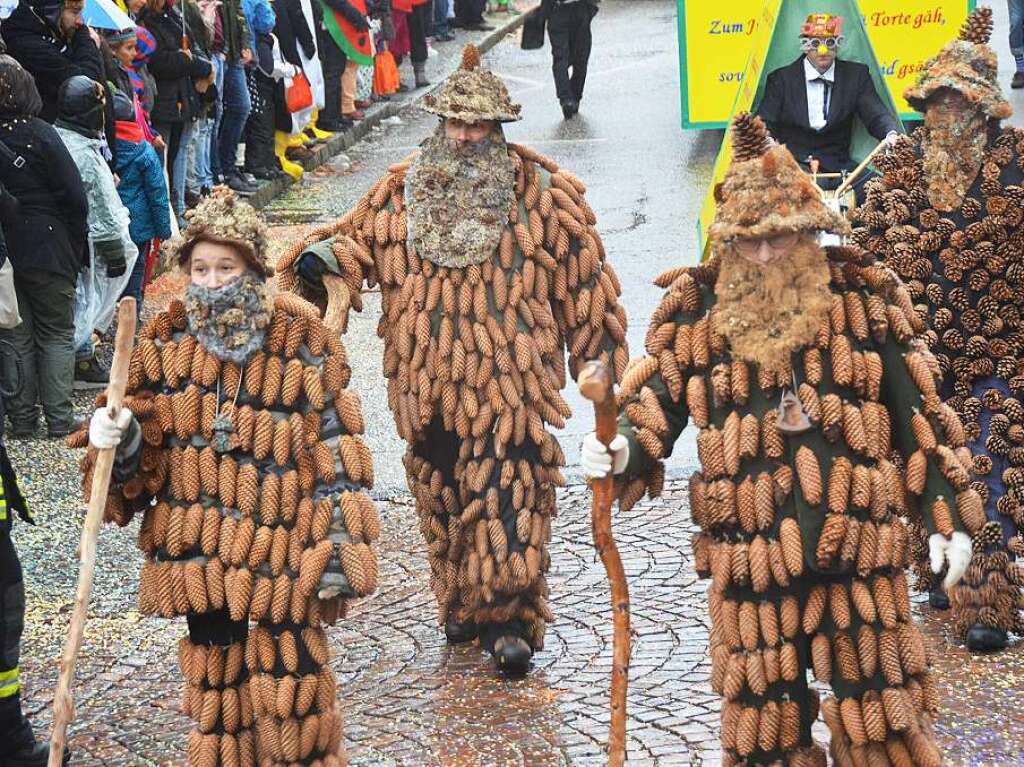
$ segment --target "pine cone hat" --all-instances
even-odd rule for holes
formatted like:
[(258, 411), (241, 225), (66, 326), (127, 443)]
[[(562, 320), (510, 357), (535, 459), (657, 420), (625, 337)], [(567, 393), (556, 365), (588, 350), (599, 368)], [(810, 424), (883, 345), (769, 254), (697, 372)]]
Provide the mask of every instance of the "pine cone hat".
[(993, 27), (991, 7), (979, 7), (968, 16), (957, 39), (949, 43), (933, 58), (928, 61), (915, 86), (905, 90), (904, 97), (918, 112), (924, 112), (928, 99), (942, 89), (949, 89), (961, 94), (970, 102), (980, 107), (989, 118), (999, 120), (1007, 118), (1012, 114), (1012, 106), (1005, 100), (998, 82), (998, 63), (996, 54), (988, 44)]
[(427, 95), (424, 99), (424, 109), (443, 118), (452, 118), (474, 123), (489, 120), (500, 122), (511, 122), (520, 120), (521, 105), (512, 103), (506, 85), (492, 72), (480, 68), (480, 52), (474, 44), (468, 44), (464, 49), (460, 68), (451, 75), (437, 94)]
[(847, 233), (848, 226), (844, 219), (825, 205), (820, 190), (800, 167), (786, 147), (773, 142), (763, 121), (746, 111), (735, 116), (732, 126), (733, 159), (724, 179), (715, 189), (718, 211), (709, 233), (713, 245), (732, 238), (758, 238), (793, 232), (813, 232), (820, 231)]

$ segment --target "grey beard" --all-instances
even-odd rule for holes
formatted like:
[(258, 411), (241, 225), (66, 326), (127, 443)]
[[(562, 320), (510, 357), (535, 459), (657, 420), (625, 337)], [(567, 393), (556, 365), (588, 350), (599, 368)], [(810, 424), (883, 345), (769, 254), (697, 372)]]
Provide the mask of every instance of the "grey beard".
[(515, 171), (503, 136), (498, 132), (483, 141), (457, 149), (445, 136), (443, 123), (434, 134), (424, 142), (422, 150), (411, 166), (406, 181), (405, 202), (408, 214), (408, 244), (420, 256), (440, 266), (458, 268), (487, 261), (497, 249), (515, 203)]
[(252, 353), (262, 347), (270, 319), (266, 287), (262, 279), (250, 271), (220, 288), (213, 289), (191, 284), (187, 289), (185, 304), (189, 328), (206, 350), (222, 361), (243, 365)]

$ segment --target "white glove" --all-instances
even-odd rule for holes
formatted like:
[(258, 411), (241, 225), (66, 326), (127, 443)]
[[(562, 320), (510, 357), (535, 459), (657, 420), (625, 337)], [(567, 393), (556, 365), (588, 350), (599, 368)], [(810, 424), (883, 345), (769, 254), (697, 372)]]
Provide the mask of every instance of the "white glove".
[(938, 533), (932, 534), (929, 538), (929, 554), (932, 573), (939, 574), (945, 561), (949, 564), (943, 583), (943, 587), (947, 592), (960, 581), (972, 557), (972, 547), (970, 538), (965, 532), (954, 532), (950, 539)]
[(901, 134), (896, 131), (889, 131), (883, 140), (888, 147), (892, 147), (898, 140)]
[(107, 408), (103, 407), (97, 410), (90, 420), (89, 431), (89, 442), (98, 449), (107, 449), (116, 448), (123, 438), (125, 431), (130, 424), (133, 415), (130, 409), (126, 407), (122, 407), (119, 412), (116, 421), (110, 417)]
[(607, 448), (597, 437), (596, 433), (591, 432), (584, 438), (581, 450), (580, 462), (584, 475), (593, 479), (601, 479), (606, 477), (609, 473), (620, 474), (625, 470), (629, 459), (629, 444), (627, 438), (623, 435), (619, 434), (614, 437), (611, 443)]

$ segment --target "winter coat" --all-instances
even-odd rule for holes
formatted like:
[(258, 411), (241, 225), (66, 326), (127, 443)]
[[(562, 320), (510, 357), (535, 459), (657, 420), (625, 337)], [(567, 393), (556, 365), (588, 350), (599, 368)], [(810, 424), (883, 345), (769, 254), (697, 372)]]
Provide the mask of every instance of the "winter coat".
[(43, 107), (39, 116), (47, 122), (53, 122), (57, 113), (57, 91), (64, 81), (75, 75), (84, 75), (102, 84), (104, 78), (104, 68), (99, 50), (91, 38), (87, 27), (83, 26), (77, 29), (70, 42), (58, 38), (48, 24), (33, 12), (26, 2), (22, 0), (9, 18), (2, 22), (2, 35), (10, 55), (21, 63), (26, 70), (34, 76), (38, 90), (43, 102)]
[(0, 180), (19, 203), (16, 215), (4, 225), (9, 252), (15, 268), (45, 270), (74, 279), (85, 263), (88, 205), (86, 194), (78, 168), (53, 126), (38, 118), (22, 118), (0, 123), (0, 139), (14, 152), (27, 160), (21, 169), (0, 163)]
[(130, 216), (129, 232), (132, 242), (143, 243), (155, 238), (166, 240), (171, 237), (168, 192), (161, 163), (153, 147), (147, 141), (135, 142), (118, 139), (118, 174), (121, 180), (117, 188), (118, 193)]
[(176, 8), (165, 7), (164, 11), (159, 13), (146, 8), (140, 11), (138, 22), (152, 33), (157, 43), (157, 48), (150, 58), (149, 69), (156, 82), (157, 92), (151, 116), (153, 123), (180, 123), (192, 120), (198, 113), (199, 99), (192, 80), (207, 78), (213, 69), (208, 59), (194, 53), (191, 59), (182, 50), (182, 33), (190, 40), (194, 39), (191, 28)]
[(243, 11), (241, 0), (222, 0), (219, 9), (219, 25), (215, 35), (214, 50), (224, 54), (229, 62), (237, 62), (240, 57), (240, 53), (243, 48), (247, 47), (250, 33), (247, 19)]
[(256, 52), (257, 38), (272, 33), (275, 27), (276, 15), (274, 9), (267, 0), (242, 0), (242, 9), (248, 24), (248, 46), (255, 58)]

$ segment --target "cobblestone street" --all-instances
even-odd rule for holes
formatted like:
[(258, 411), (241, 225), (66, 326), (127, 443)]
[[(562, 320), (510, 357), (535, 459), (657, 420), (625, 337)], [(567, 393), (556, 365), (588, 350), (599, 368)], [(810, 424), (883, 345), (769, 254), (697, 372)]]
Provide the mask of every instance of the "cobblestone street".
[[(426, 562), (411, 506), (401, 499), (382, 507), (381, 591), (360, 603), (329, 633), (344, 706), (349, 756), (353, 765), (603, 765), (601, 746), (607, 727), (607, 689), (611, 657), (610, 614), (603, 568), (593, 555), (589, 526), (589, 495), (578, 486), (562, 494), (554, 543), (551, 584), (557, 617), (531, 676), (520, 682), (502, 681), (476, 646), (448, 649), (435, 623)], [(682, 485), (677, 482), (660, 502), (642, 504), (616, 519), (615, 531), (629, 576), (635, 634), (629, 698), (629, 763), (637, 765), (717, 765), (717, 701), (708, 684), (707, 633), (702, 583), (695, 578), (689, 553), (690, 524)], [(139, 559), (128, 531), (106, 530), (101, 550), (100, 577), (79, 668), (76, 695), (78, 718), (71, 731), (75, 766), (181, 765), (188, 721), (180, 712), (176, 646), (185, 623), (139, 618), (131, 603)], [(1017, 698), (1024, 686), (1024, 653), (1020, 645), (996, 658), (973, 658), (946, 643), (941, 616), (923, 615), (938, 672), (945, 678), (944, 706), (938, 727), (949, 765), (1011, 765), (1024, 763), (1024, 728)], [(56, 608), (66, 614), (68, 599), (53, 602), (30, 583), (30, 616), (24, 661), (27, 707), (41, 733), (49, 725), (49, 705), (65, 622), (41, 617)], [(24, 557), (41, 555), (40, 543), (24, 525), (18, 542)], [(61, 591), (70, 595), (75, 573), (69, 562)], [(72, 551), (71, 541), (52, 541), (54, 550)]]

